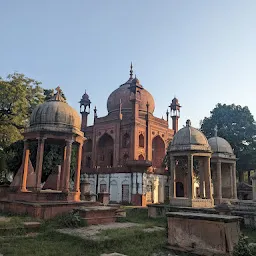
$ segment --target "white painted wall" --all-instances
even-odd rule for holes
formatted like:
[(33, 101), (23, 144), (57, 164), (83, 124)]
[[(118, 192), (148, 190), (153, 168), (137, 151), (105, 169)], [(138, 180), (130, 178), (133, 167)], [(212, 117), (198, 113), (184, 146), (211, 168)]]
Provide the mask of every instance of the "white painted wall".
[[(97, 193), (101, 192), (100, 191), (100, 184), (106, 184), (107, 190), (110, 194), (110, 201), (122, 202), (122, 184), (129, 185), (129, 202), (131, 202), (131, 198), (132, 194), (136, 194), (137, 189), (138, 193), (146, 195), (147, 191), (147, 185), (152, 184), (153, 192), (152, 190), (153, 195), (152, 195), (154, 203), (163, 203), (164, 201), (165, 186), (168, 185), (167, 180), (167, 176), (163, 175), (148, 174), (136, 173), (130, 174), (132, 173), (115, 173), (111, 174), (98, 174), (98, 189)], [(90, 182), (91, 192), (96, 193), (97, 175), (95, 174), (90, 174), (88, 175), (85, 174), (81, 175), (81, 181), (86, 179)], [(139, 186), (136, 189), (136, 180)]]

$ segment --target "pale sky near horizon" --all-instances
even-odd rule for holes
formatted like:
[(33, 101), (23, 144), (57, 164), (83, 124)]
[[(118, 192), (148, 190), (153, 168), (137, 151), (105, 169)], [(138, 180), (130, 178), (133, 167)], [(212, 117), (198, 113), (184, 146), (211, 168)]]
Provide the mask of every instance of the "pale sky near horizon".
[[(56, 88), (59, 84), (66, 96), (70, 105), (79, 110), (79, 101), (85, 89), (90, 96), (92, 107), (97, 106), (99, 117), (107, 114), (106, 102), (109, 94), (128, 79), (130, 62), (134, 63), (134, 71), (144, 87), (154, 96), (156, 108), (154, 116), (165, 117), (166, 110), (175, 94), (182, 105), (180, 127), (185, 124), (186, 119), (191, 119), (193, 126), (198, 127), (200, 120), (209, 115), (217, 103), (236, 104), (248, 107), (256, 118), (256, 15), (256, 0), (217, 0), (213, 1), (197, 0), (176, 1), (170, 0), (131, 0), (127, 1), (109, 0), (76, 0), (72, 1), (62, 0), (47, 0), (43, 1), (27, 0), (0, 0), (0, 76), (4, 77), (8, 74), (17, 71), (42, 82), (43, 88)], [(93, 111), (91, 111), (90, 124), (92, 121)]]

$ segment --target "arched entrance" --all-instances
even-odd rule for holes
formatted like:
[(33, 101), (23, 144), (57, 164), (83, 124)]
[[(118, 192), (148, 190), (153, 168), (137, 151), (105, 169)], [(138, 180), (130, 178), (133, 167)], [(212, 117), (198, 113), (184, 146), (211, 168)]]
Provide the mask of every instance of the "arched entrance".
[(110, 201), (112, 202), (116, 202), (114, 203), (118, 202), (118, 186), (116, 181), (114, 179), (112, 182), (111, 180), (110, 187)]
[(102, 167), (106, 167), (107, 166), (112, 167), (113, 165), (113, 161), (114, 143), (113, 138), (109, 135), (105, 133), (99, 140), (98, 142), (97, 149), (98, 154), (97, 159), (97, 165)]
[(156, 136), (152, 141), (152, 166), (155, 167), (160, 168), (162, 166), (163, 160), (165, 156), (165, 144), (161, 137), (160, 136)]
[(184, 197), (184, 186), (182, 182), (177, 182), (176, 185), (176, 197)]

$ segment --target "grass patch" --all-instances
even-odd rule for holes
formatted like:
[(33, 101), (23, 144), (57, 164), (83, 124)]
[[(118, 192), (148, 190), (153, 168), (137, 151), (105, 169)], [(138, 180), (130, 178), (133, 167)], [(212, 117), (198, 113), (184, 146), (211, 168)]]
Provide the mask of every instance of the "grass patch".
[[(118, 229), (104, 230), (98, 235), (103, 238), (107, 237), (109, 239), (103, 240), (86, 240), (66, 234), (62, 234), (55, 231), (56, 228), (67, 226), (66, 224), (73, 226), (73, 216), (65, 217), (57, 217), (50, 221), (43, 222), (43, 227), (39, 232), (38, 236), (32, 237), (17, 237), (14, 235), (7, 237), (0, 236), (0, 253), (6, 256), (24, 255), (29, 256), (85, 256), (99, 256), (100, 254), (118, 252), (130, 256), (148, 256), (162, 252), (158, 255), (172, 255), (170, 252), (163, 249), (167, 242), (166, 231), (155, 231), (151, 233), (145, 232), (141, 229), (155, 226), (166, 227), (166, 218), (161, 218), (155, 219), (147, 217), (147, 209), (139, 208), (133, 208), (129, 207), (127, 210), (127, 217), (120, 220), (142, 224), (142, 227), (132, 227), (124, 229)], [(256, 230), (243, 229), (242, 232), (249, 237), (249, 242), (256, 242)], [(15, 217), (11, 222), (17, 226), (24, 221), (24, 217)], [(182, 256), (187, 254), (181, 253), (176, 255)]]
[(123, 222), (131, 222), (143, 224), (147, 227), (149, 228), (155, 226), (166, 227), (167, 223), (167, 219), (163, 217), (156, 218), (152, 218), (148, 217), (148, 212), (147, 208), (133, 208), (129, 207), (127, 208), (126, 209), (126, 218), (122, 218), (118, 221)]
[(73, 212), (66, 213), (55, 217), (53, 219), (47, 220), (43, 223), (42, 227), (43, 231), (44, 229), (49, 230), (53, 229), (66, 228), (76, 228), (88, 226), (85, 220), (81, 218), (78, 212), (73, 211)]
[(254, 229), (247, 229), (243, 228), (242, 230), (241, 228), (241, 231), (244, 235), (248, 237), (249, 244), (250, 243), (256, 243), (256, 230)]
[(0, 240), (1, 253), (4, 255), (10, 255), (45, 256), (70, 255), (79, 256), (83, 255), (90, 256), (98, 256), (103, 253), (117, 252), (132, 256), (134, 255), (139, 256), (150, 255), (161, 250), (166, 241), (165, 238), (164, 232), (145, 233), (141, 231), (130, 230), (130, 231), (124, 230), (121, 236), (115, 236), (108, 240), (100, 241), (94, 241), (84, 240), (64, 234), (60, 234), (56, 232), (46, 232), (34, 238), (22, 238), (16, 239)]

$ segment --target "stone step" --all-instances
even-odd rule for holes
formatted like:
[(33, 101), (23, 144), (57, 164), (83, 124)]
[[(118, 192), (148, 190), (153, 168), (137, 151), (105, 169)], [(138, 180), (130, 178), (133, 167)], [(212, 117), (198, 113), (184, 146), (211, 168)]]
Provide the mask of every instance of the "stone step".
[(95, 218), (104, 216), (105, 217), (114, 217), (116, 214), (117, 208), (111, 207), (101, 206), (98, 206), (94, 207), (80, 207), (76, 209), (79, 213), (81, 217), (88, 218)]
[(116, 222), (116, 218), (115, 216), (113, 217), (105, 217), (89, 218), (83, 218), (81, 219), (85, 220), (88, 225), (93, 225), (106, 224)]

